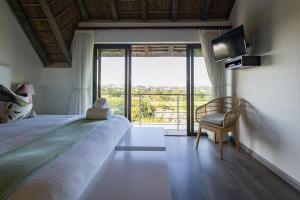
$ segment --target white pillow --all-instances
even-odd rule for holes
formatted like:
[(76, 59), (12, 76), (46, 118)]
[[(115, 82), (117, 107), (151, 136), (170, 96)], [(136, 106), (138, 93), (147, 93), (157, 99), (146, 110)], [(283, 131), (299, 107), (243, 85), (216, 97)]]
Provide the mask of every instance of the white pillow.
[(3, 117), (4, 122), (11, 122), (16, 121), (30, 117), (32, 114), (32, 110), (33, 104), (29, 104), (25, 106), (22, 106), (22, 107), (14, 103), (8, 102), (10, 103), (6, 103), (6, 111), (3, 116)]
[(4, 111), (1, 113), (0, 111), (0, 122), (4, 123), (9, 122), (15, 121), (35, 116), (35, 113), (32, 108), (33, 108), (33, 103), (32, 105), (31, 97), (28, 96), (26, 97), (19, 95), (8, 89), (0, 85), (0, 100), (5, 101)]

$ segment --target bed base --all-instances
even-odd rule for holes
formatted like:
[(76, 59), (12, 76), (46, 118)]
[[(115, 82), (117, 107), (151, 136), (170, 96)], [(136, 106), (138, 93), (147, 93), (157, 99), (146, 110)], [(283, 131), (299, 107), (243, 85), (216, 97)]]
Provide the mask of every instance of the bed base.
[(164, 138), (164, 131), (160, 128), (137, 128), (133, 127), (127, 132), (116, 147), (109, 160), (105, 164), (97, 173), (95, 177), (88, 186), (81, 196), (80, 200), (97, 199), (104, 199), (117, 200), (121, 199), (126, 200), (133, 200), (137, 199), (150, 200), (157, 199), (170, 200), (172, 199), (168, 167), (166, 157), (166, 150)]

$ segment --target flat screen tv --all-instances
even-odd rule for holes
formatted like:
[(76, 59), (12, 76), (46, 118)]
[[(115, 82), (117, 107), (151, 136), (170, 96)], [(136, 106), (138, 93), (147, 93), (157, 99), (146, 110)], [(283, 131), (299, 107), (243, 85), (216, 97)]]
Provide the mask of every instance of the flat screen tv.
[(246, 42), (243, 25), (238, 27), (228, 32), (213, 40), (212, 42), (215, 61), (219, 61), (238, 57), (247, 54), (246, 43)]

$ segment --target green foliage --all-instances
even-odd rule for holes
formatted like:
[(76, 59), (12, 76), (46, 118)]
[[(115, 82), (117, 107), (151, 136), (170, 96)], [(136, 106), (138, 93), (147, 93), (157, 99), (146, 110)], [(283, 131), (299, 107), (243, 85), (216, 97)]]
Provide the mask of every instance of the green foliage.
[[(152, 105), (148, 102), (144, 101), (141, 101), (141, 105), (139, 105), (139, 102), (135, 101), (134, 101), (132, 105), (132, 121), (138, 121), (139, 117), (142, 119), (145, 118), (153, 118), (155, 115), (156, 107)], [(140, 117), (139, 115), (140, 112)]]
[[(138, 122), (140, 118), (143, 123), (168, 123), (173, 124), (177, 122), (177, 120), (181, 122), (185, 122), (186, 118), (186, 87), (179, 88), (181, 87), (146, 87), (138, 86), (132, 88), (132, 94), (131, 117), (133, 122)], [(124, 88), (121, 87), (105, 86), (101, 88), (101, 92), (102, 96), (107, 98), (111, 108), (114, 113), (124, 115), (124, 104), (125, 100), (124, 93)], [(194, 101), (195, 107), (199, 106), (209, 101), (211, 97), (211, 87), (195, 87), (195, 92)], [(178, 115), (180, 119), (177, 119)]]

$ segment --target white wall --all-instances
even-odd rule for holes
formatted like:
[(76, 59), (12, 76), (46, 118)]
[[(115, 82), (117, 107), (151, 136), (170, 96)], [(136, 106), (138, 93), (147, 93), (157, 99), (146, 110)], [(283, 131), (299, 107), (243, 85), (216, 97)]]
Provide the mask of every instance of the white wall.
[(235, 93), (239, 96), (247, 100), (246, 113), (242, 117), (239, 124), (240, 128), (240, 138), (241, 142), (268, 161), (299, 182), (300, 182), (300, 159), (299, 155), (300, 149), (300, 131), (299, 127), (300, 119), (300, 35), (300, 0), (263, 0), (257, 1), (241, 0), (237, 0), (232, 13), (230, 19), (235, 26), (244, 24), (248, 39), (252, 43), (251, 52), (256, 55), (262, 55), (262, 66), (244, 70), (236, 71), (235, 76)]
[(42, 81), (41, 85), (43, 89), (44, 94), (43, 97), (43, 114), (68, 114), (69, 104), (71, 96), (73, 85), (73, 79), (72, 68), (43, 68), (42, 73)]
[(42, 69), (43, 65), (39, 58), (35, 52), (26, 36), (18, 22), (12, 12), (6, 1), (2, 0), (0, 2), (0, 25), (1, 29), (0, 34), (0, 63), (3, 65), (8, 66), (11, 70), (12, 77), (11, 78), (13, 85), (17, 84), (23, 81), (28, 81), (32, 83), (35, 87), (36, 93), (37, 93), (34, 97), (34, 107), (37, 112), (40, 113), (42, 112), (42, 90), (40, 86)]

